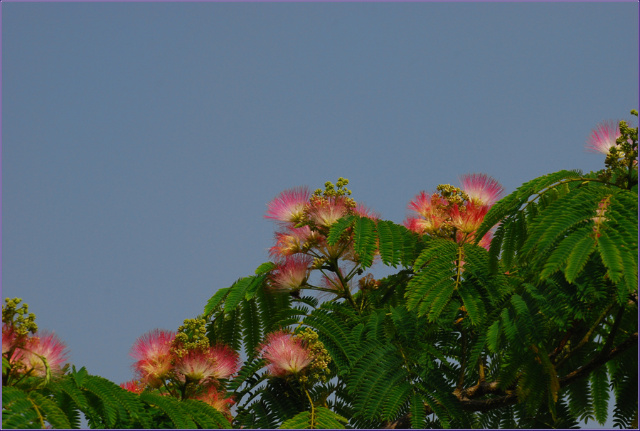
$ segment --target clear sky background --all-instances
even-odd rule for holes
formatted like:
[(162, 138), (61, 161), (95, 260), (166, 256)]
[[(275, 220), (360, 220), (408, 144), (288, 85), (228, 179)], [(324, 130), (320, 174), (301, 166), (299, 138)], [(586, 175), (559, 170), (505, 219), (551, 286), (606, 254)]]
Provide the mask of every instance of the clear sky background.
[(71, 362), (118, 383), (132, 378), (128, 352), (137, 337), (154, 328), (175, 330), (185, 318), (195, 317), (218, 288), (229, 286), (267, 260), (275, 226), (263, 217), (268, 202), (282, 190), (304, 184), (314, 189), (341, 176), (349, 178), (354, 197), (394, 222), (402, 223), (408, 202), (421, 190), (434, 190), (439, 183), (458, 184), (459, 175), (481, 171), (498, 179), (509, 193), (526, 180), (562, 169), (602, 169), (605, 156), (584, 152), (585, 139), (598, 121), (629, 118), (629, 110), (638, 107), (638, 3), (36, 3), (2, 2), (2, 296), (24, 298), (41, 327), (53, 330), (70, 346)]

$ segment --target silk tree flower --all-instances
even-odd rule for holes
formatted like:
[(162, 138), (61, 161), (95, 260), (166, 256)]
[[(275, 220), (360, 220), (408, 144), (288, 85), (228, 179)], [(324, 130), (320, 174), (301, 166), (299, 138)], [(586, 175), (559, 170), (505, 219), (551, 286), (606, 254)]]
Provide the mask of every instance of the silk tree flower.
[[(19, 340), (25, 337), (20, 337), (16, 332), (14, 327), (3, 323), (2, 330), (2, 355), (16, 349), (20, 344)], [(7, 359), (11, 361), (11, 357)]]
[[(337, 273), (331, 273), (327, 275), (326, 274), (322, 276), (322, 284), (325, 288), (333, 290), (338, 291), (344, 290), (345, 286), (342, 283)], [(340, 276), (344, 276), (344, 272), (343, 268), (339, 268)], [(352, 286), (351, 282), (349, 282), (346, 287), (347, 289), (351, 290)]]
[(489, 230), (482, 238), (478, 243), (478, 245), (484, 248), (488, 251), (493, 237), (493, 233)]
[(137, 360), (133, 367), (140, 376), (143, 382), (153, 387), (158, 387), (162, 384), (162, 380), (169, 375), (172, 369), (172, 362), (173, 356), (171, 353), (172, 344), (176, 334), (170, 331), (155, 329), (138, 338), (131, 349), (130, 355)]
[(272, 247), (269, 252), (271, 256), (280, 256), (285, 257), (303, 251), (306, 244), (315, 238), (314, 234), (308, 226), (304, 226), (300, 228), (291, 228), (284, 232), (277, 232), (275, 235), (276, 241), (276, 245)]
[(190, 351), (175, 364), (175, 370), (180, 376), (178, 377), (182, 380), (182, 375), (187, 380), (196, 383), (210, 379), (215, 378), (215, 362), (208, 354), (208, 352), (197, 349)]
[(500, 197), (504, 190), (498, 181), (485, 174), (468, 174), (460, 177), (462, 185), (462, 190), (469, 196), (470, 200), (477, 204), (492, 206)]
[(360, 216), (363, 217), (369, 218), (375, 221), (379, 220), (380, 219), (380, 215), (374, 211), (362, 204), (358, 203), (357, 203), (355, 208), (353, 210), (355, 214)]
[(424, 191), (421, 191), (408, 205), (408, 209), (416, 213), (422, 217), (428, 219), (440, 211), (439, 206), (445, 206), (449, 203), (437, 194), (429, 195)]
[(421, 191), (408, 205), (407, 209), (420, 217), (408, 217), (403, 224), (409, 229), (417, 233), (433, 233), (439, 230), (448, 217), (443, 210), (449, 203), (437, 194), (429, 195), (425, 191)]
[(202, 401), (208, 404), (229, 418), (230, 418), (230, 409), (234, 402), (231, 397), (225, 399), (225, 393), (220, 391), (214, 386), (208, 386), (205, 391), (195, 396), (194, 398)]
[(27, 340), (23, 349), (19, 351), (20, 361), (24, 364), (26, 371), (37, 376), (46, 376), (45, 360), (53, 375), (62, 373), (62, 366), (67, 360), (68, 351), (66, 346), (54, 333), (43, 331), (42, 333), (36, 334)]
[(461, 210), (455, 203), (451, 211), (451, 222), (454, 227), (466, 234), (473, 233), (481, 224), (490, 207), (487, 205), (475, 205), (472, 200), (466, 204)]
[(431, 233), (435, 232), (442, 226), (446, 219), (433, 215), (427, 218), (415, 217), (411, 217), (405, 220), (404, 224), (408, 229), (420, 234), (427, 233)]
[(599, 152), (608, 155), (611, 147), (616, 146), (616, 141), (621, 135), (619, 128), (619, 122), (611, 120), (598, 124), (595, 129), (593, 129), (587, 140), (586, 150), (593, 152)]
[(302, 220), (307, 205), (311, 196), (308, 188), (303, 186), (286, 190), (282, 192), (268, 204), (268, 209), (265, 218), (274, 219), (285, 224), (290, 223), (297, 223)]
[(334, 197), (336, 198), (324, 199), (319, 199), (313, 202), (308, 211), (310, 220), (319, 226), (329, 227), (341, 218), (347, 215), (350, 208), (343, 197)]
[(145, 387), (143, 383), (139, 380), (134, 379), (120, 384), (120, 387), (130, 392), (137, 394), (139, 394), (143, 392)]
[(310, 256), (302, 255), (293, 255), (285, 258), (284, 262), (280, 263), (272, 273), (270, 286), (275, 289), (286, 290), (298, 290), (306, 281), (308, 277), (308, 270), (313, 261), (313, 260)]
[(208, 354), (215, 364), (214, 377), (217, 379), (227, 379), (238, 371), (239, 367), (238, 359), (239, 359), (237, 352), (236, 352), (227, 346), (223, 345), (217, 345), (209, 348)]
[(312, 363), (313, 358), (311, 352), (304, 346), (302, 341), (283, 331), (278, 331), (268, 335), (264, 344), (259, 347), (260, 354), (268, 362), (267, 369), (270, 374), (275, 377), (283, 377), (294, 374), (298, 374)]

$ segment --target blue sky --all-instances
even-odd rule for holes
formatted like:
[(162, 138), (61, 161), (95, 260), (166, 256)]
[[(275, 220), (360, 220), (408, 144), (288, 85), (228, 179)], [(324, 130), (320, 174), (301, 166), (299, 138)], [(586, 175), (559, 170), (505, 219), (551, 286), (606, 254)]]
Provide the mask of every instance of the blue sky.
[(509, 192), (529, 179), (562, 169), (598, 170), (604, 157), (583, 151), (586, 137), (600, 120), (629, 118), (629, 109), (638, 108), (638, 3), (40, 3), (2, 2), (2, 296), (22, 297), (36, 314), (39, 327), (53, 330), (70, 346), (72, 362), (118, 383), (131, 379), (129, 349), (137, 337), (154, 328), (176, 329), (185, 318), (194, 318), (217, 289), (228, 286), (267, 260), (275, 225), (263, 218), (267, 202), (284, 189), (305, 184), (314, 189), (341, 176), (349, 178), (353, 196), (395, 223), (404, 221), (407, 203), (421, 190), (434, 190), (439, 183), (457, 184), (462, 173), (484, 172), (498, 179)]

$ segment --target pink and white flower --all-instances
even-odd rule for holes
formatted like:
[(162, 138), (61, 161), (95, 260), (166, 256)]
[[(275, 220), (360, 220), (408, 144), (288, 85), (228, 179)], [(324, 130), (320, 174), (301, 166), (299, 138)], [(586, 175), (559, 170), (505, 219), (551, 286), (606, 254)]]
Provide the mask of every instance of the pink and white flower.
[(314, 238), (314, 234), (310, 230), (309, 226), (304, 226), (300, 228), (291, 228), (284, 232), (277, 232), (275, 235), (277, 244), (270, 249), (270, 255), (275, 256), (289, 256), (293, 254), (301, 252), (306, 244)]
[(207, 352), (200, 350), (191, 350), (175, 364), (175, 371), (179, 373), (179, 377), (182, 381), (182, 377), (191, 382), (199, 382), (214, 378), (215, 378), (216, 368), (216, 362), (209, 356)]
[(270, 374), (276, 377), (282, 377), (293, 374), (297, 374), (310, 365), (313, 359), (311, 352), (303, 345), (302, 341), (283, 331), (278, 331), (268, 335), (266, 341), (259, 349), (263, 358), (265, 358), (268, 364), (267, 368)]
[(302, 255), (294, 255), (285, 257), (284, 262), (280, 263), (272, 273), (271, 278), (271, 287), (275, 289), (286, 290), (298, 290), (301, 286), (305, 284), (308, 277), (308, 271), (313, 260), (310, 256)]
[(156, 329), (145, 334), (137, 339), (129, 354), (138, 361), (133, 366), (140, 376), (143, 382), (153, 387), (158, 387), (162, 384), (162, 380), (171, 372), (173, 355), (171, 353), (172, 344), (175, 337), (175, 332)]
[(132, 393), (139, 394), (143, 392), (145, 387), (143, 383), (139, 380), (131, 380), (124, 383), (120, 383), (120, 387)]
[(53, 333), (46, 331), (35, 335), (27, 340), (23, 349), (18, 352), (19, 357), (28, 372), (31, 370), (32, 375), (41, 376), (46, 376), (45, 360), (52, 373), (59, 374), (62, 372), (62, 366), (67, 360), (68, 353), (66, 345)]
[(311, 196), (308, 188), (303, 186), (286, 190), (282, 192), (268, 204), (268, 209), (265, 218), (274, 219), (283, 223), (297, 223), (302, 220), (307, 205)]
[(608, 120), (597, 125), (595, 129), (593, 129), (587, 140), (586, 150), (593, 152), (599, 152), (608, 155), (610, 148), (616, 145), (616, 141), (621, 135), (619, 128), (619, 122)]
[(464, 233), (467, 234), (473, 233), (481, 224), (490, 207), (487, 205), (476, 205), (471, 201), (465, 205), (461, 210), (456, 203), (451, 210), (451, 221), (452, 225)]
[(229, 417), (230, 415), (230, 409), (234, 402), (231, 397), (225, 399), (225, 393), (220, 391), (214, 386), (209, 386), (205, 391), (197, 395), (195, 398), (204, 402), (210, 405), (217, 410), (222, 413), (223, 413)]
[(379, 220), (380, 219), (380, 215), (363, 204), (359, 203), (357, 203), (355, 208), (353, 210), (355, 214), (360, 216), (369, 218), (375, 221)]
[[(25, 337), (19, 337), (16, 332), (14, 327), (3, 323), (2, 332), (2, 355), (16, 349), (20, 345), (19, 340)], [(11, 358), (8, 359), (11, 361)]]
[(227, 379), (238, 371), (239, 367), (238, 358), (238, 353), (227, 346), (223, 345), (217, 345), (209, 348), (209, 357), (213, 360), (215, 365), (214, 376), (217, 379)]
[(349, 208), (343, 198), (338, 197), (338, 198), (318, 200), (314, 202), (308, 211), (310, 219), (318, 226), (329, 227), (341, 218), (347, 215)]
[(492, 206), (500, 197), (504, 190), (498, 181), (485, 174), (468, 174), (460, 177), (462, 185), (462, 189), (469, 197), (473, 201), (478, 204)]

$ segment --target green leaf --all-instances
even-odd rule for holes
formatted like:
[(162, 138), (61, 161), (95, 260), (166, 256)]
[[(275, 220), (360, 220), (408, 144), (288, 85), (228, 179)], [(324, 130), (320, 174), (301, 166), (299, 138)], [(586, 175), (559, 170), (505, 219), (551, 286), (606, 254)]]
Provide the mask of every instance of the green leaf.
[(607, 274), (615, 284), (623, 275), (623, 262), (619, 247), (604, 231), (601, 236), (597, 238), (597, 247), (603, 262), (608, 269)]
[(571, 283), (575, 281), (577, 277), (584, 267), (592, 253), (595, 249), (596, 243), (592, 237), (586, 236), (579, 241), (575, 246), (569, 256), (565, 273), (566, 280)]
[(231, 288), (227, 286), (226, 288), (222, 288), (217, 291), (208, 301), (204, 309), (204, 315), (209, 316), (227, 296)]
[(268, 261), (268, 262), (263, 263), (255, 270), (255, 274), (258, 275), (262, 275), (267, 273), (271, 271), (277, 267), (277, 265), (272, 262)]
[(360, 217), (356, 219), (354, 230), (354, 248), (357, 254), (363, 268), (371, 267), (376, 248), (377, 236), (375, 228), (376, 226), (374, 221), (366, 217)]
[(256, 277), (254, 276), (248, 276), (238, 280), (231, 286), (229, 294), (226, 298), (224, 306), (224, 310), (225, 318), (229, 318), (231, 313), (245, 297), (246, 292), (254, 281)]
[(351, 227), (357, 218), (357, 216), (347, 216), (340, 219), (331, 226), (327, 238), (327, 243), (330, 245), (335, 245), (339, 240), (345, 230)]

